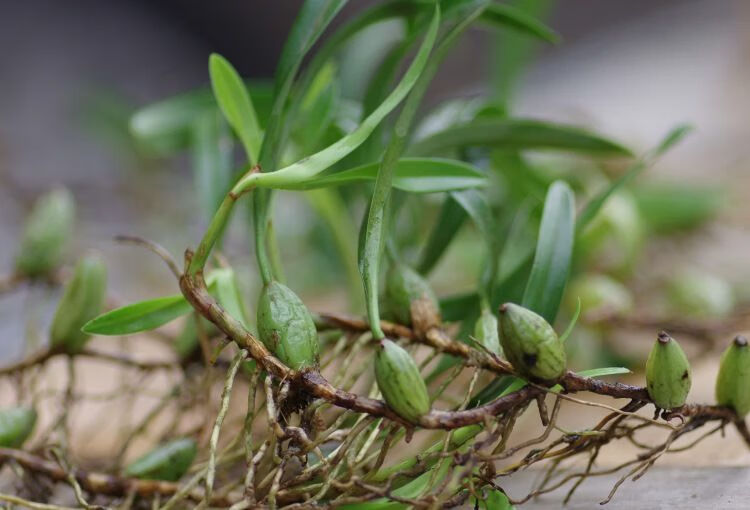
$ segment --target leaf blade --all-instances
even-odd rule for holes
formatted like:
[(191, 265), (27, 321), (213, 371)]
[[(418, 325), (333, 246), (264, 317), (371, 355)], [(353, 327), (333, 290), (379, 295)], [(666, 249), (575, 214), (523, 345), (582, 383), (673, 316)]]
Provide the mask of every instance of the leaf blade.
[(192, 308), (182, 295), (172, 295), (133, 303), (107, 312), (96, 317), (85, 324), (82, 329), (85, 333), (109, 336), (125, 335), (154, 329), (190, 312)]
[(522, 301), (523, 306), (535, 311), (545, 318), (548, 322), (553, 323), (558, 311), (568, 277), (573, 250), (575, 230), (575, 213), (573, 192), (564, 181), (555, 181), (549, 188), (545, 202), (532, 268)]
[(252, 165), (256, 162), (259, 154), (262, 137), (260, 126), (248, 91), (239, 75), (232, 65), (221, 55), (214, 53), (209, 56), (209, 72), (213, 91), (217, 102), (226, 119), (235, 131), (240, 139)]
[(413, 144), (409, 152), (410, 155), (428, 155), (451, 149), (469, 146), (488, 146), (516, 150), (542, 149), (562, 150), (601, 156), (632, 156), (631, 151), (621, 144), (577, 127), (529, 119), (487, 118), (478, 118), (470, 122), (443, 130)]
[[(464, 162), (440, 158), (403, 158), (398, 161), (394, 170), (393, 186), (404, 191), (416, 193), (431, 193), (474, 188), (486, 185), (486, 179), (483, 173), (475, 167)], [(292, 189), (309, 190), (375, 180), (379, 165), (378, 161), (332, 174), (319, 177), (289, 186), (284, 189)]]

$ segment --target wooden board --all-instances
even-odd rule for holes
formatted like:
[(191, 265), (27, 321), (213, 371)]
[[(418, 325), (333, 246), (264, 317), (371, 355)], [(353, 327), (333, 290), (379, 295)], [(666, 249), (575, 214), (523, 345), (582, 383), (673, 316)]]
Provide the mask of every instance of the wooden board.
[[(599, 502), (607, 497), (618, 477), (600, 477), (588, 479), (580, 486), (567, 506), (562, 507), (561, 502), (567, 492), (567, 487), (520, 506), (518, 510), (558, 510), (562, 508), (569, 510), (587, 510), (598, 508), (605, 510), (745, 510), (750, 509), (750, 467), (743, 468), (733, 467), (680, 469), (655, 467), (635, 483), (629, 480), (621, 485), (610, 503), (600, 507)], [(509, 480), (500, 479), (501, 484), (511, 496), (520, 497), (540, 475), (537, 471), (516, 474)]]

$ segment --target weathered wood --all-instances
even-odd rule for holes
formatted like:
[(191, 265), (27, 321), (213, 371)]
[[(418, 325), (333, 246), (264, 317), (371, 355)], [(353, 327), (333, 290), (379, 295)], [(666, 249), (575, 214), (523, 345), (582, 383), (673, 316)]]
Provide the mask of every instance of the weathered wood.
[[(627, 481), (621, 485), (612, 501), (602, 507), (598, 503), (607, 497), (618, 476), (598, 477), (588, 479), (580, 486), (567, 506), (562, 507), (561, 503), (570, 485), (519, 507), (519, 510), (590, 510), (597, 507), (606, 510), (704, 510), (708, 509), (737, 510), (750, 508), (750, 498), (748, 491), (750, 484), (750, 467), (694, 468), (653, 468), (636, 482)], [(534, 481), (538, 480), (539, 472), (531, 471), (517, 474), (509, 479), (499, 481), (511, 496), (522, 497)]]

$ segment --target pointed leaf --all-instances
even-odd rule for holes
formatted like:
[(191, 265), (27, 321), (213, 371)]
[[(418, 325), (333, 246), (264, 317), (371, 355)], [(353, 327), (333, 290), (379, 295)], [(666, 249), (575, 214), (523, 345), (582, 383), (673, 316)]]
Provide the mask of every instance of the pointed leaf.
[(480, 19), (484, 23), (501, 28), (511, 28), (521, 33), (535, 37), (551, 43), (558, 43), (561, 37), (545, 24), (521, 10), (508, 4), (491, 3), (483, 13)]
[(98, 316), (84, 325), (82, 329), (85, 333), (103, 335), (125, 335), (154, 329), (190, 312), (192, 308), (182, 295), (175, 295), (138, 302), (121, 307)]
[(465, 124), (456, 126), (434, 134), (413, 144), (409, 152), (412, 155), (428, 155), (440, 153), (447, 150), (470, 146), (488, 146), (513, 150), (550, 149), (605, 156), (631, 156), (630, 150), (615, 142), (577, 127), (527, 119), (479, 118)]
[(467, 217), (467, 214), (461, 205), (449, 194), (444, 201), (437, 219), (424, 248), (417, 268), (420, 273), (427, 274), (434, 268), (457, 233)]
[(574, 242), (575, 220), (574, 195), (569, 186), (562, 181), (556, 181), (550, 186), (545, 202), (532, 269), (522, 301), (523, 306), (535, 311), (544, 317), (548, 322), (553, 323), (557, 313), (568, 278)]
[[(431, 193), (472, 188), (484, 186), (487, 182), (483, 173), (478, 169), (470, 164), (458, 161), (438, 158), (406, 158), (398, 161), (394, 171), (393, 186), (404, 191), (416, 193)], [(291, 189), (316, 189), (375, 180), (380, 163), (376, 162), (340, 172), (312, 179), (298, 184), (292, 185)]]
[(209, 66), (212, 88), (217, 101), (225, 117), (237, 134), (243, 145), (249, 161), (254, 164), (258, 157), (262, 136), (256, 113), (249, 94), (240, 76), (231, 64), (223, 56), (213, 53), (209, 59)]
[(355, 130), (328, 147), (312, 155), (275, 172), (267, 173), (256, 173), (247, 175), (240, 180), (234, 188), (234, 192), (240, 192), (252, 186), (274, 188), (296, 186), (310, 179), (342, 159), (363, 143), (376, 127), (406, 96), (412, 88), (425, 67), (431, 48), (435, 41), (439, 19), (439, 11), (436, 10), (427, 34), (417, 54), (399, 83), (379, 107), (374, 110)]
[(651, 166), (657, 158), (684, 138), (692, 129), (686, 125), (680, 125), (670, 131), (664, 138), (656, 148), (632, 164), (627, 171), (615, 180), (606, 188), (589, 201), (579, 215), (577, 226), (577, 231), (580, 233), (596, 215), (610, 197), (621, 188), (630, 182), (647, 168)]

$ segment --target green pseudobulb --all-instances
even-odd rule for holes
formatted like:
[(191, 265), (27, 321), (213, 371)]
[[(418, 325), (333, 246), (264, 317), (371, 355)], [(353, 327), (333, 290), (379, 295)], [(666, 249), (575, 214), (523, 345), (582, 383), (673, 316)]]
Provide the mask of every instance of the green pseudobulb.
[(259, 336), (264, 345), (291, 369), (298, 370), (317, 367), (319, 359), (319, 346), (316, 327), (307, 308), (301, 300), (291, 289), (276, 281), (270, 281), (263, 289), (257, 307), (257, 324)]
[(658, 408), (669, 410), (680, 407), (685, 404), (691, 385), (691, 371), (687, 357), (677, 342), (665, 332), (661, 332), (653, 346), (646, 363), (646, 371), (647, 389), (650, 397)]
[(64, 250), (72, 234), (75, 211), (74, 199), (67, 189), (57, 189), (42, 196), (36, 201), (32, 210), (25, 222), (16, 263), (16, 269), (18, 273), (31, 277), (36, 277), (45, 275), (60, 265)]
[(412, 317), (414, 303), (420, 303), (419, 311), (427, 317), (419, 318), (424, 322), (439, 322), (439, 306), (437, 298), (426, 280), (417, 272), (403, 263), (393, 263), (386, 276), (386, 288), (385, 292), (388, 305), (397, 322), (407, 325), (412, 325), (414, 317)]
[(100, 257), (96, 255), (86, 255), (78, 262), (73, 277), (66, 285), (62, 296), (59, 302), (50, 330), (50, 343), (52, 347), (61, 349), (69, 353), (75, 353), (81, 351), (90, 336), (80, 329), (88, 322), (101, 312), (106, 295), (106, 267)]
[(380, 341), (375, 360), (375, 374), (377, 383), (385, 401), (394, 412), (409, 422), (416, 423), (420, 417), (429, 412), (430, 408), (430, 402), (426, 386), (412, 357), (402, 347), (387, 339)]
[(737, 336), (721, 357), (720, 367), (716, 383), (716, 399), (718, 404), (733, 408), (740, 417), (744, 417), (750, 410), (750, 349), (747, 338), (743, 336)]
[(500, 339), (503, 350), (508, 359), (516, 370), (523, 376), (547, 382), (554, 382), (564, 374), (566, 367), (566, 357), (564, 345), (550, 324), (542, 317), (534, 312), (516, 304), (506, 303), (500, 307), (499, 324)]

